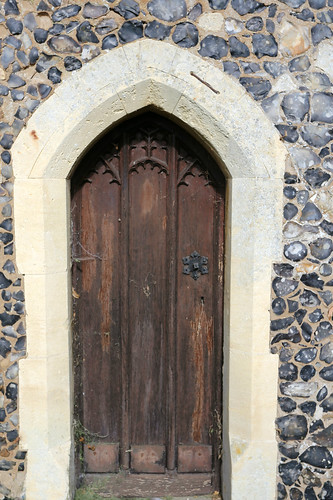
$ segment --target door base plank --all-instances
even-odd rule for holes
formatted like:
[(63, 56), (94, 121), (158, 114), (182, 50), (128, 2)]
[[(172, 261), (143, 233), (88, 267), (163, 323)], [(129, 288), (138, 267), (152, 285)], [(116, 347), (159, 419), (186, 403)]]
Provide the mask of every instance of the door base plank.
[(148, 475), (150, 474), (132, 474), (124, 472), (116, 474), (98, 474), (86, 473), (84, 483), (90, 485), (95, 492), (105, 498), (118, 497), (132, 497), (136, 498), (159, 497), (174, 496), (179, 497), (203, 495), (208, 495), (213, 493), (212, 478), (212, 474), (208, 473), (196, 474), (177, 474), (173, 473)]

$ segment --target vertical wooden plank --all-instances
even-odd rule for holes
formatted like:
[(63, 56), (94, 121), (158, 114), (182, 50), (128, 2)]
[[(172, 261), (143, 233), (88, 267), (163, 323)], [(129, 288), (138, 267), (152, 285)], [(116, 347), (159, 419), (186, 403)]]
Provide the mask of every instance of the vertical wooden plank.
[[(178, 166), (178, 252), (177, 258), (178, 270), (177, 311), (177, 423), (178, 443), (185, 444), (211, 444), (211, 437), (209, 431), (213, 423), (212, 416), (213, 389), (211, 384), (214, 361), (214, 302), (212, 294), (215, 270), (214, 265), (214, 220), (215, 192), (205, 174), (204, 166), (192, 155), (183, 150), (180, 155)], [(182, 258), (190, 255), (195, 251), (208, 258), (208, 274), (200, 275), (195, 281), (192, 276), (183, 274)]]
[(165, 388), (166, 330), (166, 285), (167, 281), (166, 268), (167, 184), (167, 173), (166, 168), (168, 151), (165, 147), (167, 143), (163, 133), (155, 132), (148, 123), (143, 123), (130, 140), (129, 185), (130, 200), (129, 213), (129, 342), (131, 364), (130, 373), (130, 436), (131, 444), (165, 444), (166, 436)]
[[(121, 398), (120, 361), (120, 349), (118, 276), (116, 272), (118, 255), (118, 226), (120, 191), (119, 178), (116, 179), (101, 156), (98, 154), (94, 157), (89, 156), (83, 168), (73, 180), (73, 191), (72, 206), (75, 213), (73, 232), (73, 287), (75, 320), (74, 324), (77, 331), (75, 335), (74, 363), (81, 373), (80, 391), (84, 397), (82, 399), (81, 424), (87, 429), (87, 433), (96, 440), (104, 440), (108, 442), (119, 442), (121, 417), (119, 409)], [(118, 160), (111, 152), (108, 156), (116, 172), (118, 168)], [(115, 381), (114, 386), (109, 383), (110, 379)]]

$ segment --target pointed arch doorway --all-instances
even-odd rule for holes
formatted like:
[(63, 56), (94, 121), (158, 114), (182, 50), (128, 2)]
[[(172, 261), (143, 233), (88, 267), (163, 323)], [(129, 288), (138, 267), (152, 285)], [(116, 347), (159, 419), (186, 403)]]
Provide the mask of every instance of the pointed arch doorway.
[(103, 488), (115, 495), (128, 496), (205, 494), (220, 489), (221, 449), (223, 244), (224, 210), (224, 179), (221, 171), (206, 151), (174, 123), (153, 113), (145, 113), (108, 132), (87, 154), (72, 177), (72, 228), (75, 401), (75, 419), (82, 433), (78, 449), (81, 459), (79, 467), (89, 481), (104, 477)]

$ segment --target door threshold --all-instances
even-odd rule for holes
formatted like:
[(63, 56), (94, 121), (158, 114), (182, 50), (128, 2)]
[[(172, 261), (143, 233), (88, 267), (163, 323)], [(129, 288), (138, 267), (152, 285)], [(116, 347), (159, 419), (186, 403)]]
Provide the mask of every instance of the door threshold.
[[(132, 474), (121, 472), (117, 474), (102, 474), (90, 473), (86, 474), (83, 483), (83, 488), (95, 495), (96, 500), (106, 498), (112, 499), (119, 498), (129, 498), (161, 499), (166, 498), (181, 499), (195, 497), (199, 497), (203, 500), (206, 498), (211, 500), (212, 496), (218, 500), (220, 496), (218, 492), (214, 492), (212, 484), (212, 473), (180, 474)], [(81, 500), (79, 496), (75, 500)], [(87, 496), (87, 500), (91, 498)], [(82, 500), (86, 500), (83, 496)]]

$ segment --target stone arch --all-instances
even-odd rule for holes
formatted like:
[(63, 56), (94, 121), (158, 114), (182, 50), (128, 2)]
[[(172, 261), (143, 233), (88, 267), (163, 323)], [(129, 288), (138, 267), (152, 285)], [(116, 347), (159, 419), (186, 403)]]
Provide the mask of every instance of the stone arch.
[[(70, 280), (69, 181), (75, 164), (93, 142), (110, 127), (138, 110), (151, 107), (170, 116), (197, 137), (214, 156), (228, 179), (225, 305), (224, 422), (223, 488), (226, 499), (275, 498), (276, 448), (274, 421), (276, 414), (277, 360), (269, 352), (269, 324), (271, 265), (281, 255), (282, 181), (285, 167), (286, 151), (276, 130), (260, 108), (233, 79), (201, 58), (164, 42), (141, 40), (104, 54), (70, 76), (34, 114), (19, 135), (12, 149), (15, 184), (15, 226), (17, 266), (24, 276), (27, 312), (27, 358), (20, 362), (20, 411), (21, 447), (28, 450), (28, 466), (26, 482), (27, 500), (71, 498), (73, 480), (71, 342), (70, 328), (71, 308)], [(25, 208), (33, 205), (33, 219)]]

